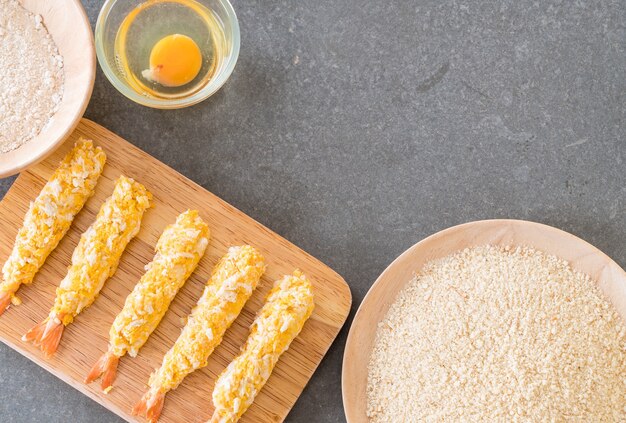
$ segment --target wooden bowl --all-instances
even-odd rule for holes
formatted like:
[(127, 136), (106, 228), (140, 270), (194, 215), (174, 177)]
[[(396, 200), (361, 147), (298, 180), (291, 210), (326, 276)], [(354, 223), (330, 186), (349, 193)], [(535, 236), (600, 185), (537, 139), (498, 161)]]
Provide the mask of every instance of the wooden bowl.
[(86, 108), (92, 92), (95, 76), (95, 50), (92, 31), (87, 17), (79, 0), (20, 0), (21, 5), (32, 13), (41, 15), (46, 26), (64, 59), (65, 78), (63, 98), (59, 108), (48, 125), (41, 133), (18, 148), (14, 150), (0, 155), (0, 177), (10, 176), (42, 160), (64, 141), (77, 125)]
[(573, 268), (587, 274), (597, 282), (601, 290), (615, 307), (621, 316), (626, 320), (626, 272), (610, 258), (592, 245), (573, 235), (555, 228), (537, 223), (515, 220), (488, 220), (468, 223), (449, 228), (430, 236), (411, 247), (396, 259), (380, 276), (369, 291), (357, 312), (349, 333), (343, 361), (342, 378), (343, 403), (348, 423), (367, 423), (366, 409), (367, 368), (378, 324), (384, 317), (399, 292), (428, 261), (446, 256), (468, 247), (490, 244), (502, 246), (529, 246), (549, 254), (555, 255), (568, 261)]

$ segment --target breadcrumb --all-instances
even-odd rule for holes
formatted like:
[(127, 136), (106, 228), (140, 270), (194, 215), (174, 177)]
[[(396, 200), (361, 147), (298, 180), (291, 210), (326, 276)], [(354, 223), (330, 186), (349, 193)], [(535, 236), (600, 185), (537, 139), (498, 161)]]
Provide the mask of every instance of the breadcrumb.
[(370, 422), (467, 421), (592, 421), (597, 422), (626, 421), (626, 328), (623, 321), (588, 276), (573, 270), (566, 261), (529, 248), (483, 246), (467, 249), (448, 257), (428, 263), (400, 293), (379, 325), (368, 370), (367, 411)]

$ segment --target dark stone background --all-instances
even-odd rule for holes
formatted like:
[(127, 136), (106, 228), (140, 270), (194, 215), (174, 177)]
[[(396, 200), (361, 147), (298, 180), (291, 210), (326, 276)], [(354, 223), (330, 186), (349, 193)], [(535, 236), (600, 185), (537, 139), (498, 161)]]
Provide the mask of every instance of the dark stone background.
[[(626, 12), (623, 1), (385, 1), (347, 0), (343, 1), (233, 0), (242, 27), (242, 50), (236, 70), (221, 92), (195, 107), (174, 111), (152, 110), (132, 103), (117, 92), (98, 69), (94, 94), (85, 116), (109, 128), (229, 202), (333, 267), (347, 279), (354, 296), (353, 313), (378, 274), (401, 252), (424, 237), (449, 226), (478, 219), (506, 217), (539, 221), (569, 231), (592, 243), (622, 264), (626, 264), (625, 174)], [(0, 414), (5, 422), (114, 422), (120, 419), (13, 351), (0, 344)], [(346, 326), (290, 415), (287, 422), (345, 422), (341, 399), (340, 376)], [(83, 0), (93, 26), (103, 0)], [(13, 179), (0, 180), (0, 193), (4, 193)]]

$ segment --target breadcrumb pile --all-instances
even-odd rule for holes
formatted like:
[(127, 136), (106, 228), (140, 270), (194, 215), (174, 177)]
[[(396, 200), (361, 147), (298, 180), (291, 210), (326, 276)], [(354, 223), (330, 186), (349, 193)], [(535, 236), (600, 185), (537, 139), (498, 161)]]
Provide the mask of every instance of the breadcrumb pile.
[(626, 328), (623, 321), (589, 277), (572, 269), (566, 261), (529, 248), (506, 248), (483, 246), (464, 250), (454, 255), (431, 262), (400, 293), (379, 326), (368, 370), (367, 413), (371, 422), (464, 421), (582, 421), (605, 422), (626, 421)]

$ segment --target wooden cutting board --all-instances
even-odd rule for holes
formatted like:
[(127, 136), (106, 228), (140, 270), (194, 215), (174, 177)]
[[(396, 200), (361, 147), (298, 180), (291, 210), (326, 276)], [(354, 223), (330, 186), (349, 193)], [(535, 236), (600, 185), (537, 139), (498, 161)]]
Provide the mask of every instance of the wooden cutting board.
[[(0, 203), (0, 264), (6, 261), (30, 202), (35, 198), (62, 158), (79, 137), (90, 138), (107, 152), (108, 160), (94, 195), (76, 218), (69, 232), (49, 257), (31, 285), (23, 287), (17, 292), (24, 304), (9, 309), (0, 318), (0, 340), (58, 377), (128, 421), (144, 421), (130, 415), (130, 410), (143, 394), (150, 374), (177, 338), (191, 309), (199, 297), (214, 265), (230, 246), (247, 243), (257, 247), (266, 257), (268, 267), (256, 291), (209, 360), (208, 366), (188, 376), (178, 388), (167, 395), (160, 422), (205, 422), (213, 412), (211, 396), (215, 379), (234, 357), (247, 337), (249, 326), (274, 281), (284, 274), (299, 268), (312, 279), (316, 306), (315, 311), (296, 340), (282, 357), (268, 382), (241, 422), (279, 422), (284, 420), (346, 320), (351, 304), (350, 290), (341, 276), (319, 261), (246, 215), (175, 171), (94, 122), (83, 119), (64, 145), (40, 164), (22, 173)], [(116, 274), (107, 281), (98, 299), (66, 329), (57, 353), (47, 362), (39, 350), (20, 339), (24, 333), (47, 316), (54, 299), (56, 287), (65, 274), (73, 250), (82, 234), (92, 222), (101, 204), (112, 192), (114, 180), (121, 174), (134, 178), (153, 192), (155, 206), (146, 213), (139, 234), (127, 247)], [(165, 226), (174, 221), (177, 215), (188, 209), (197, 209), (210, 227), (211, 239), (206, 253), (195, 272), (179, 292), (161, 323), (135, 359), (128, 356), (121, 359), (114, 389), (107, 396), (101, 392), (98, 383), (85, 385), (83, 381), (88, 371), (107, 347), (109, 328), (125, 299), (143, 273), (144, 265), (152, 260), (154, 246)]]

